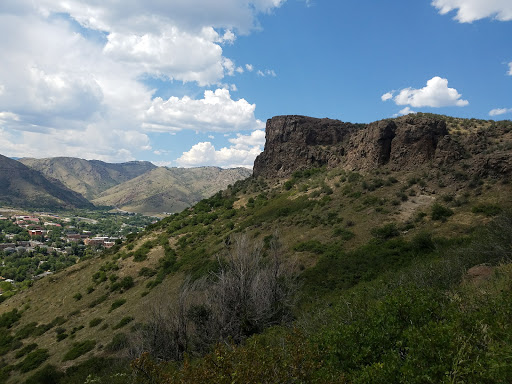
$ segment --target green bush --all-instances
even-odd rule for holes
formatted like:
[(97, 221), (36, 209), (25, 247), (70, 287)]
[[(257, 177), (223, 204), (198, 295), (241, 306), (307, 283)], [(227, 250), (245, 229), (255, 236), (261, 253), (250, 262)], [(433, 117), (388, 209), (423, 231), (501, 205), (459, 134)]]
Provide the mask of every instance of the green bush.
[(105, 294), (101, 296), (94, 300), (89, 304), (89, 308), (92, 308), (104, 302), (108, 298), (108, 294)]
[(17, 365), (16, 367), (20, 372), (25, 373), (30, 371), (38, 367), (45, 361), (49, 358), (49, 354), (47, 349), (38, 349), (29, 353), (22, 362)]
[(60, 381), (65, 374), (59, 371), (58, 371), (56, 367), (52, 365), (47, 365), (29, 377), (25, 382), (25, 384), (55, 384), (60, 383)]
[(493, 204), (478, 204), (472, 208), (472, 212), (476, 214), (482, 214), (489, 217), (491, 216), (495, 216), (502, 212), (502, 208), (497, 205)]
[(91, 319), (89, 323), (89, 327), (91, 327), (91, 328), (96, 326), (100, 324), (103, 320), (102, 318), (95, 318)]
[(394, 237), (396, 237), (400, 235), (400, 233), (395, 223), (389, 223), (381, 227), (371, 229), (371, 234), (378, 239), (385, 240), (390, 239)]
[(123, 299), (118, 299), (114, 301), (111, 305), (109, 312), (111, 312), (126, 303), (126, 299), (122, 298)]
[(318, 254), (322, 254), (326, 250), (326, 246), (317, 240), (310, 240), (296, 244), (293, 248), (295, 251), (300, 252), (305, 252), (305, 251), (314, 253)]
[(36, 343), (32, 343), (25, 346), (18, 351), (16, 352), (15, 357), (16, 359), (20, 358), (24, 356), (28, 353), (32, 351), (37, 348), (38, 345)]
[(446, 219), (454, 214), (452, 210), (449, 208), (445, 207), (438, 203), (436, 203), (432, 206), (431, 211), (431, 216), (432, 220), (435, 220), (446, 221)]
[(56, 338), (57, 342), (59, 342), (65, 339), (69, 336), (67, 333), (61, 333), (57, 334)]
[(74, 360), (95, 348), (96, 342), (95, 340), (85, 340), (85, 341), (74, 343), (72, 347), (64, 356), (62, 361), (65, 362), (65, 361)]
[(30, 336), (34, 333), (37, 328), (37, 323), (35, 322), (31, 322), (16, 331), (15, 336), (18, 339), (24, 339)]
[(110, 352), (117, 352), (122, 350), (128, 347), (129, 343), (128, 342), (128, 336), (124, 333), (119, 333), (115, 335), (114, 336), (111, 342), (106, 346), (106, 350)]
[(6, 328), (10, 328), (21, 318), (21, 314), (20, 313), (19, 314), (17, 309), (13, 309), (12, 311), (4, 313), (5, 314), (0, 315), (0, 328), (4, 327)]
[(134, 320), (134, 317), (130, 316), (128, 316), (121, 319), (118, 324), (117, 324), (112, 328), (115, 330), (121, 328), (125, 326)]

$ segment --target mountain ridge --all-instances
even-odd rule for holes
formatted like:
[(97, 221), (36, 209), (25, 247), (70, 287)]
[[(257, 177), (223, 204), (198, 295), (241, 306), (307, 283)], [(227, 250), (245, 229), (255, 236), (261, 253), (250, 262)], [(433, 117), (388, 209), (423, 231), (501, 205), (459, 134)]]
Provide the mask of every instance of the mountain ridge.
[(49, 180), (41, 173), (28, 167), (21, 163), (4, 156), (0, 154), (0, 200), (7, 204), (17, 206), (30, 206), (40, 208), (51, 208), (55, 207), (66, 208), (90, 208), (94, 206), (80, 194), (68, 188), (63, 184), (56, 180)]
[(134, 178), (157, 167), (153, 164), (146, 161), (136, 161), (121, 163), (108, 163), (98, 160), (88, 160), (70, 157), (38, 158), (22, 158), (19, 161), (31, 168), (39, 171), (47, 177), (58, 180), (69, 188), (81, 194), (88, 199), (92, 200), (102, 192), (114, 186)]
[(391, 170), (403, 170), (412, 169), (429, 164), (436, 167), (449, 166), (460, 160), (471, 158), (470, 165), (475, 173), (483, 174), (496, 172), (509, 175), (512, 171), (512, 161), (508, 155), (508, 149), (500, 148), (498, 143), (493, 142), (498, 138), (509, 140), (512, 135), (509, 128), (492, 123), (484, 130), (478, 128), (465, 135), (449, 134), (448, 120), (453, 132), (458, 132), (453, 127), (458, 120), (446, 116), (427, 114), (413, 114), (392, 119), (386, 119), (367, 124), (359, 124), (345, 123), (338, 120), (313, 118), (299, 115), (286, 115), (273, 117), (267, 121), (265, 150), (256, 158), (254, 165), (254, 175), (266, 178), (287, 177), (295, 171), (313, 167), (341, 167), (346, 170), (359, 171), (367, 171), (381, 166)]

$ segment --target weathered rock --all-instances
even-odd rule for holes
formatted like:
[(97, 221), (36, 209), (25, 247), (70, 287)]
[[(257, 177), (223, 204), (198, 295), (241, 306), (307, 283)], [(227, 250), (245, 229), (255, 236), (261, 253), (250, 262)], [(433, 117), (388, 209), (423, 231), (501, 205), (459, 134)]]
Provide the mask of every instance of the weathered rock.
[(265, 150), (256, 159), (254, 165), (254, 175), (265, 177), (286, 177), (296, 170), (326, 165), (331, 166), (337, 165), (344, 154), (344, 145), (351, 133), (358, 129), (355, 125), (331, 119), (320, 119), (295, 115), (291, 116), (277, 116), (267, 121)]
[(455, 161), (461, 158), (463, 151), (458, 145), (449, 139), (444, 120), (423, 116), (405, 116), (400, 118), (379, 121), (366, 125), (357, 125), (329, 119), (320, 119), (302, 116), (277, 116), (267, 121), (265, 150), (256, 158), (254, 166), (254, 176), (268, 178), (288, 176), (296, 170), (322, 166), (332, 167), (340, 166), (346, 169), (363, 171), (386, 165), (394, 170), (411, 169), (430, 162), (446, 163)]

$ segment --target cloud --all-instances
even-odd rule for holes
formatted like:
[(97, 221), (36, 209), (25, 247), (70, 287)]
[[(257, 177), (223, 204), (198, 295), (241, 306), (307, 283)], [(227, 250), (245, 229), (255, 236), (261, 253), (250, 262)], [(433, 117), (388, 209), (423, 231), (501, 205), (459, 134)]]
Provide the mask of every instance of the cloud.
[(496, 109), (492, 109), (489, 113), (490, 116), (496, 116), (508, 113), (512, 113), (512, 108), (506, 109), (508, 108), (498, 108)]
[(508, 75), (511, 75), (512, 77), (512, 62), (511, 62), (507, 65), (509, 65), (509, 68)]
[(151, 147), (148, 136), (137, 131), (125, 130), (106, 130), (102, 128), (92, 126), (82, 131), (70, 130), (58, 130), (51, 128), (45, 133), (26, 131), (13, 131), (3, 128), (0, 120), (0, 135), (2, 139), (1, 148), (4, 156), (48, 157), (66, 156), (94, 159), (110, 162), (137, 160), (133, 155), (134, 151), (150, 150)]
[[(52, 0), (39, 0), (37, 4), (39, 11), (44, 14), (55, 13), (68, 13), (82, 25), (88, 28), (104, 31), (121, 31), (144, 32), (157, 30), (164, 25), (175, 25), (181, 30), (193, 31), (205, 26), (211, 26), (215, 28), (224, 28), (229, 32), (225, 38), (230, 39), (234, 29), (240, 33), (248, 33), (253, 29), (258, 27), (257, 15), (261, 13), (268, 13), (282, 5), (286, 0), (220, 0), (213, 2), (209, 0), (170, 1), (150, 0), (145, 1), (133, 0), (126, 0), (121, 2), (117, 0), (91, 1), (85, 3), (81, 0), (56, 1)], [(29, 1), (20, 0), (26, 3)]]
[(261, 129), (262, 130), (256, 130), (252, 132), (248, 135), (243, 135), (238, 133), (236, 138), (232, 138), (227, 140), (232, 144), (233, 144), (234, 148), (241, 149), (248, 149), (252, 147), (262, 147), (265, 143), (265, 131)]
[(268, 70), (268, 69), (264, 71), (258, 70), (257, 73), (258, 76), (264, 77), (268, 76), (275, 77), (277, 76), (274, 70)]
[(254, 69), (253, 65), (249, 64), (246, 64), (245, 66), (247, 70), (247, 71), (252, 72)]
[(401, 110), (396, 114), (393, 116), (396, 117), (404, 115), (412, 114), (416, 114), (417, 112), (410, 109), (411, 108), (407, 106)]
[(218, 167), (226, 168), (241, 167), (252, 168), (256, 156), (261, 153), (261, 148), (258, 146), (254, 146), (247, 149), (236, 148), (236, 146), (224, 147), (219, 150), (217, 150), (211, 142), (201, 142), (196, 144), (188, 151), (183, 153), (176, 161), (179, 166), (188, 167), (193, 167), (207, 165), (220, 166)]
[(397, 105), (409, 105), (413, 107), (440, 107), (457, 106), (462, 107), (469, 104), (468, 100), (463, 100), (457, 90), (453, 88), (448, 88), (448, 80), (437, 76), (429, 80), (424, 88), (419, 89), (407, 88), (400, 90), (398, 94), (394, 96), (395, 91), (384, 94), (381, 98), (384, 101), (392, 99)]
[(229, 139), (231, 146), (222, 148), (217, 151), (211, 142), (201, 142), (195, 145), (188, 151), (183, 153), (181, 157), (175, 161), (179, 166), (190, 167), (205, 165), (214, 165), (225, 168), (240, 167), (252, 168), (256, 156), (261, 153), (265, 140), (265, 134), (264, 130), (256, 130), (247, 135), (243, 135), (238, 133), (236, 138)]
[(512, 2), (509, 0), (433, 0), (432, 5), (438, 9), (440, 14), (444, 15), (454, 10), (458, 10), (454, 19), (462, 23), (468, 23), (485, 18), (493, 18), (497, 20), (504, 21), (512, 20)]
[(382, 101), (386, 101), (393, 98), (393, 93), (394, 91), (390, 92), (388, 92), (382, 95), (381, 98)]
[(145, 128), (150, 131), (178, 131), (184, 129), (207, 132), (222, 132), (258, 129), (264, 127), (264, 123), (254, 117), (254, 112), (256, 105), (249, 103), (243, 98), (236, 101), (232, 99), (228, 89), (218, 89), (214, 91), (209, 90), (205, 91), (203, 99), (196, 100), (186, 96), (182, 98), (172, 97), (165, 101), (158, 97), (153, 100), (151, 105), (145, 114)]
[(187, 82), (196, 82), (202, 86), (215, 83), (224, 77), (224, 69), (228, 75), (233, 75), (234, 65), (232, 61), (222, 56), (222, 48), (218, 43), (219, 35), (210, 27), (206, 27), (199, 33), (193, 34), (180, 30), (176, 27), (167, 27), (155, 33), (138, 34), (113, 32), (108, 35), (108, 41), (103, 50), (106, 56), (116, 61), (139, 68), (141, 72), (146, 72), (154, 76), (162, 76), (169, 79)]
[[(152, 148), (146, 129), (169, 131), (188, 128), (222, 130), (259, 129), (262, 123), (254, 118), (254, 105), (242, 99), (236, 101), (215, 91), (209, 100), (217, 101), (219, 105), (202, 104), (213, 115), (209, 119), (207, 113), (197, 110), (202, 105), (191, 98), (168, 99), (160, 116), (152, 116), (150, 110), (164, 101), (152, 100), (155, 90), (149, 89), (141, 82), (141, 78), (194, 82), (201, 86), (212, 84), (221, 87), (223, 78), (243, 72), (243, 68), (224, 55), (223, 45), (234, 43), (238, 34), (246, 34), (258, 27), (258, 14), (270, 12), (283, 4), (284, 0), (230, 0), (146, 1), (128, 0), (121, 2), (114, 0), (96, 1), (18, 0), (0, 3), (0, 33), (9, 39), (0, 39), (0, 49), (3, 53), (0, 69), (0, 152), (12, 156), (50, 156), (65, 155), (116, 161), (132, 160), (136, 152)], [(183, 115), (177, 119), (177, 127), (167, 121), (168, 113), (174, 111)], [(229, 84), (229, 89), (236, 90), (236, 84)], [(170, 99), (180, 101), (174, 106)]]

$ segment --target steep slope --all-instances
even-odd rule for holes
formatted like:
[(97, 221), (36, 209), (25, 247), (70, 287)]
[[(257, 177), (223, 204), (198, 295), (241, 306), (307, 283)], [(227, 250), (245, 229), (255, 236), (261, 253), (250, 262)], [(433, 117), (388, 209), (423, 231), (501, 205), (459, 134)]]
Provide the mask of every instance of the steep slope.
[(92, 204), (86, 200), (83, 196), (69, 189), (61, 183), (55, 180), (49, 180), (40, 173), (26, 166), (19, 162), (0, 155), (0, 203), (21, 207), (61, 208), (79, 208), (92, 207)]
[[(269, 264), (276, 236), (282, 246), (278, 254), (299, 272), (300, 300), (295, 312), (300, 321), (253, 338), (244, 346), (217, 350), (215, 354), (182, 366), (186, 374), (173, 374), (174, 381), (164, 375), (180, 369), (180, 364), (171, 365), (155, 379), (161, 368), (146, 357), (135, 362), (148, 381), (161, 382), (286, 382), (290, 377), (297, 382), (392, 382), (424, 382), (427, 369), (431, 382), (444, 382), (443, 375), (496, 374), (499, 379), (461, 378), (461, 382), (511, 382), (498, 375), (503, 359), (510, 355), (510, 279), (505, 282), (490, 280), (489, 289), (458, 290), (465, 281), (461, 271), (485, 262), (489, 268), (512, 256), (510, 215), (491, 237), (480, 229), (512, 208), (510, 172), (506, 165), (512, 151), (511, 122), (477, 122), (463, 131), (444, 117), (426, 116), (433, 121), (430, 127), (444, 127), (440, 140), (455, 141), (463, 151), (462, 160), (437, 163), (426, 145), (436, 140), (411, 139), (397, 152), (369, 155), (378, 144), (367, 138), (367, 150), (349, 162), (360, 171), (347, 170), (344, 162), (312, 168), (302, 163), (311, 149), (323, 160), (322, 146), (332, 155), (328, 143), (301, 146), (303, 158), (285, 146), (267, 139), (264, 156), (269, 167), (259, 166), (257, 176), (241, 181), (186, 210), (158, 222), (109, 251), (34, 283), (33, 287), (0, 303), (0, 314), (6, 314), (2, 350), (5, 366), (0, 369), (13, 382), (21, 382), (39, 366), (35, 363), (28, 374), (22, 371), (26, 358), (19, 352), (37, 343), (32, 360), (41, 354), (46, 362), (62, 372), (71, 365), (84, 363), (83, 367), (69, 370), (68, 382), (84, 382), (88, 376), (99, 382), (115, 382), (109, 358), (135, 358), (129, 338), (141, 336), (140, 330), (153, 329), (156, 341), (167, 335), (175, 341), (157, 359), (169, 359), (181, 348), (195, 358), (211, 350), (213, 344), (202, 345), (198, 329), (208, 323), (211, 314), (205, 286), (218, 272), (223, 263), (217, 260), (233, 249), (233, 239), (242, 233), (263, 253), (261, 264)], [(185, 334), (171, 328), (143, 327), (159, 316), (170, 323), (175, 318), (187, 325)], [(187, 275), (202, 289), (195, 297), (179, 295), (179, 288)], [(287, 177), (276, 177), (278, 162), (287, 158), (281, 152), (287, 152), (295, 160), (286, 167)], [(409, 126), (406, 132), (423, 134), (423, 116), (418, 116), (418, 128), (414, 119), (404, 119)], [(247, 319), (246, 338), (260, 331)], [(371, 130), (361, 126), (353, 134), (370, 137)], [(495, 276), (510, 277), (510, 266), (504, 266)], [(479, 368), (468, 363), (490, 362), (488, 356), (496, 360)], [(147, 347), (146, 339), (132, 339), (136, 345)], [(381, 157), (390, 159), (379, 166), (365, 165), (379, 163)], [(500, 305), (490, 305), (498, 292)], [(493, 170), (481, 164), (501, 164)], [(130, 371), (126, 362), (119, 375)], [(398, 167), (403, 158), (412, 163)], [(309, 371), (312, 376), (295, 378)], [(472, 135), (483, 138), (476, 143)], [(392, 120), (398, 127), (401, 119)], [(480, 316), (487, 310), (488, 318)], [(232, 339), (224, 338), (226, 346)]]
[(49, 178), (58, 180), (69, 188), (81, 194), (90, 200), (95, 198), (102, 192), (114, 186), (139, 176), (144, 173), (157, 168), (152, 163), (143, 161), (137, 161), (122, 163), (107, 163), (97, 160), (86, 160), (77, 158), (64, 157), (36, 159), (32, 158), (23, 158), (18, 160), (27, 166), (40, 172)]
[(179, 212), (197, 202), (214, 194), (239, 180), (247, 178), (252, 173), (246, 168), (224, 169), (214, 167), (186, 168), (169, 168), (161, 167), (105, 191), (97, 198), (92, 201), (97, 205), (111, 205), (124, 210), (152, 215), (165, 212), (174, 213)]

